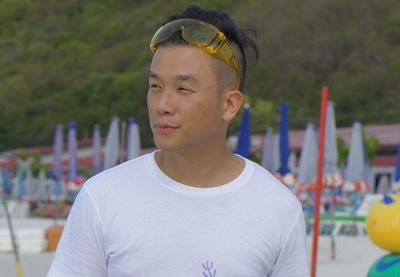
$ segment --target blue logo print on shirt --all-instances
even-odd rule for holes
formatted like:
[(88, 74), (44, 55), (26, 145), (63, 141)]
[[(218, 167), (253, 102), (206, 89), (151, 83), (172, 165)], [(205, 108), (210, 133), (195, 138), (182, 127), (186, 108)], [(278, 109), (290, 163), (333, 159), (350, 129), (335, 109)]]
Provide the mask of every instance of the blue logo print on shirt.
[(215, 277), (216, 275), (216, 269), (213, 269), (213, 262), (211, 261), (207, 261), (207, 262), (202, 264), (203, 270), (204, 268), (203, 275), (205, 277)]

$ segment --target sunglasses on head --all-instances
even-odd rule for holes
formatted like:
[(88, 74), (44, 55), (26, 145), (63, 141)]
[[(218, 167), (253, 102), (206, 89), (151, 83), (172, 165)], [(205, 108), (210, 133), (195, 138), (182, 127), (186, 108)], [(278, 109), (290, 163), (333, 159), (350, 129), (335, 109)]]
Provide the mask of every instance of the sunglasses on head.
[(197, 47), (209, 54), (217, 58), (232, 68), (236, 74), (236, 88), (239, 88), (240, 84), (240, 68), (232, 47), (225, 35), (214, 26), (208, 23), (194, 19), (184, 18), (186, 19), (179, 19), (169, 22), (158, 29), (154, 35), (150, 43), (150, 48), (153, 53), (155, 53), (161, 43), (169, 39), (172, 34), (178, 31), (180, 31), (182, 39), (188, 43)]

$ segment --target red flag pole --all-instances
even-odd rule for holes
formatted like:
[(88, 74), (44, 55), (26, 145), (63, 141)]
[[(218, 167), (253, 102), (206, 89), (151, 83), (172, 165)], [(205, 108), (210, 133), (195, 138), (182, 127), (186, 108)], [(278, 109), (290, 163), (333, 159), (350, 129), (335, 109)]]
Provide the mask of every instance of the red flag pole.
[(316, 182), (316, 192), (315, 201), (314, 216), (313, 239), (312, 257), (311, 266), (311, 277), (316, 277), (317, 252), (318, 246), (319, 225), (320, 213), (320, 202), (322, 186), (323, 168), (325, 141), (326, 119), (327, 104), (329, 95), (328, 87), (324, 86), (322, 89), (321, 110), (320, 115), (320, 121), (319, 144), (319, 152), (317, 173)]

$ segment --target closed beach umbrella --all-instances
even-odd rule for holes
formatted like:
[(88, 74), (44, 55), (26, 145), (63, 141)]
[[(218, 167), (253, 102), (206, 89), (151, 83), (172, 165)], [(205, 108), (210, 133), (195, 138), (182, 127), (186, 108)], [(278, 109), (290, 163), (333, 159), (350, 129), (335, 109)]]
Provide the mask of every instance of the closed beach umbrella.
[(288, 115), (288, 106), (282, 102), (279, 107), (280, 107), (280, 112), (279, 135), (279, 150), (280, 164), (277, 176), (282, 182), (288, 186), (293, 186), (295, 183), (295, 179), (293, 174), (290, 169), (289, 164), (290, 151), (289, 142), (289, 138)]
[(400, 190), (400, 145), (399, 143), (397, 150), (397, 155), (396, 164), (395, 175), (394, 179), (393, 190), (399, 192)]
[(12, 191), (12, 183), (10, 177), (9, 171), (7, 167), (2, 167), (1, 170), (1, 178), (0, 183), (2, 183), (3, 187), (3, 193), (8, 197), (11, 195)]
[(342, 176), (337, 166), (338, 158), (338, 153), (336, 137), (336, 124), (334, 106), (333, 102), (329, 101), (327, 109), (326, 126), (324, 157), (324, 185), (331, 188), (336, 187), (343, 185), (344, 181)]
[(139, 126), (136, 120), (132, 118), (128, 118), (128, 125), (126, 139), (126, 149), (125, 156), (126, 154), (125, 160), (130, 160), (140, 156), (140, 151), (141, 147), (139, 130)]
[(117, 165), (119, 157), (120, 146), (119, 144), (120, 140), (119, 135), (119, 118), (117, 117), (113, 117), (110, 125), (106, 139), (104, 150), (104, 169), (108, 169)]
[(273, 132), (271, 128), (267, 128), (264, 135), (262, 151), (262, 160), (261, 162), (262, 166), (270, 172), (272, 172), (275, 170), (274, 157), (274, 146), (275, 148), (274, 141), (274, 136)]
[(317, 141), (315, 127), (312, 123), (307, 124), (304, 138), (300, 156), (299, 167), (297, 177), (297, 183), (300, 188), (306, 188), (313, 185), (315, 182), (317, 170)]
[(368, 165), (366, 156), (365, 152), (363, 136), (362, 131), (362, 124), (358, 121), (354, 121), (353, 125), (350, 144), (345, 177), (345, 191), (365, 191), (367, 188), (367, 181), (366, 177), (368, 170)]
[(70, 181), (74, 181), (77, 177), (77, 165), (78, 161), (77, 154), (77, 148), (76, 127), (76, 123), (71, 121), (68, 125), (68, 151), (69, 169), (68, 180)]
[(283, 176), (289, 173), (290, 173), (290, 171), (288, 163), (290, 152), (289, 145), (289, 141), (288, 118), (288, 107), (286, 104), (282, 103), (280, 105), (280, 115), (279, 134), (279, 138), (280, 160), (280, 166), (278, 170), (282, 177)]
[(63, 143), (63, 125), (61, 124), (57, 124), (55, 131), (55, 135), (53, 145), (53, 158), (52, 171), (52, 175), (54, 179), (53, 187), (51, 191), (51, 195), (56, 198), (60, 197), (63, 193), (62, 183), (63, 181), (62, 166)]
[(93, 132), (92, 145), (93, 150), (92, 169), (92, 176), (96, 175), (102, 171), (101, 156), (101, 135), (99, 123), (94, 126)]
[(251, 134), (250, 127), (250, 114), (249, 105), (245, 103), (244, 107), (239, 131), (238, 136), (238, 140), (235, 153), (240, 155), (246, 158), (249, 158), (250, 154), (250, 138)]
[(26, 161), (20, 160), (19, 159), (17, 166), (17, 186), (16, 197), (19, 199), (23, 199), (26, 195), (26, 171), (23, 164)]

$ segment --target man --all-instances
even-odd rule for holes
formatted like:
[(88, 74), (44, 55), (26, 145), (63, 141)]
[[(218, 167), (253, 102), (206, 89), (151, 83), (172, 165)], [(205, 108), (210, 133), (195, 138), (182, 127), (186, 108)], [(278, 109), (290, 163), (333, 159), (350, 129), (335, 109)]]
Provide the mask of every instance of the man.
[(80, 193), (71, 211), (48, 276), (121, 276), (154, 277), (225, 277), (308, 276), (305, 240), (305, 225), (301, 206), (292, 193), (260, 166), (231, 152), (227, 146), (226, 137), (228, 126), (239, 110), (243, 101), (242, 89), (244, 83), (246, 63), (245, 49), (255, 44), (236, 25), (227, 13), (215, 10), (205, 10), (191, 5), (179, 15), (173, 16), (154, 35), (150, 47), (154, 54), (149, 73), (148, 107), (149, 119), (155, 143), (159, 150), (106, 171), (87, 181)]

